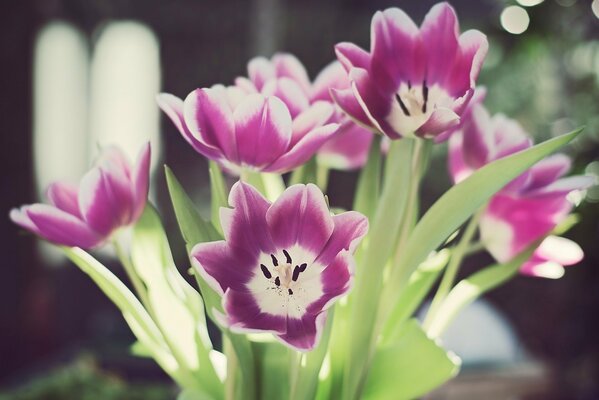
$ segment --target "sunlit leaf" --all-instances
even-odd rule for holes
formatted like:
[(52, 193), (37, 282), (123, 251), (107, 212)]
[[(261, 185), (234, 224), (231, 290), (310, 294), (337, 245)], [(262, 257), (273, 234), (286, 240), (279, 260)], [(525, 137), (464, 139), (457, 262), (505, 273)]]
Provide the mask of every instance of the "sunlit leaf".
[(458, 357), (449, 353), (426, 335), (417, 320), (411, 320), (404, 324), (396, 340), (377, 349), (365, 384), (362, 399), (367, 400), (411, 400), (423, 395), (455, 376), (459, 372), (460, 361)]

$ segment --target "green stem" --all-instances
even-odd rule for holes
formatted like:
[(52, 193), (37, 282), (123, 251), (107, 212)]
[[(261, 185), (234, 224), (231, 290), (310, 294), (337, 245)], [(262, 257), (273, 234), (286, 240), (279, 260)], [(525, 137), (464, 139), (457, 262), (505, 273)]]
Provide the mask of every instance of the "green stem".
[(223, 334), (223, 348), (227, 361), (227, 373), (225, 383), (225, 400), (235, 400), (235, 386), (237, 378), (238, 360), (232, 345), (229, 339)]
[(152, 314), (149, 300), (146, 288), (141, 279), (136, 272), (129, 256), (122, 245), (118, 239), (118, 234), (112, 242), (115, 249), (116, 254), (121, 263), (141, 302), (151, 315)]
[(478, 224), (484, 208), (481, 208), (470, 220), (464, 231), (464, 232), (458, 243), (453, 250), (450, 261), (445, 271), (438, 289), (433, 299), (429, 310), (427, 313), (423, 326), (424, 330), (427, 330), (439, 311), (440, 306), (447, 296), (454, 284), (460, 266), (465, 256), (471, 241), (477, 230)]
[(316, 170), (316, 183), (319, 188), (324, 192), (326, 192), (328, 186), (329, 176), (330, 171), (328, 167), (317, 163)]
[(484, 243), (479, 241), (479, 242), (474, 243), (469, 246), (468, 247), (465, 252), (465, 256), (468, 256), (479, 252), (485, 249), (485, 245)]

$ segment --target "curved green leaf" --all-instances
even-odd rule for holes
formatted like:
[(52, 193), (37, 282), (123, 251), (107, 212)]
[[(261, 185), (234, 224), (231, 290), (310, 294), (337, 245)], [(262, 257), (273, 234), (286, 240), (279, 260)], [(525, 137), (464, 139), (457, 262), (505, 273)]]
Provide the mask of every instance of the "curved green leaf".
[(446, 351), (426, 335), (416, 320), (411, 320), (404, 325), (396, 341), (390, 344), (378, 348), (374, 356), (367, 380), (365, 384), (362, 399), (367, 400), (409, 400), (417, 398), (431, 391), (456, 375), (459, 371), (460, 361), (458, 357)]

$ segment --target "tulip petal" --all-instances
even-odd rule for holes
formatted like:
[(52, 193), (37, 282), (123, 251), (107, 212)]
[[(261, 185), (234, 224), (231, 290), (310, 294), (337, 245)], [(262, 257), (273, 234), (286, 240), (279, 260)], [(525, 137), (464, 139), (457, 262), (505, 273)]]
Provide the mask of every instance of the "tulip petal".
[(262, 94), (266, 96), (275, 96), (282, 100), (288, 108), (292, 118), (294, 118), (309, 107), (309, 100), (305, 92), (298, 83), (288, 78), (280, 78), (276, 79), (273, 79), (267, 82), (263, 87)]
[(428, 138), (434, 137), (453, 127), (457, 126), (459, 124), (460, 118), (454, 111), (448, 108), (440, 107), (435, 109), (425, 123), (420, 126), (416, 131), (415, 134), (421, 137)]
[(274, 248), (268, 227), (265, 218), (267, 211), (271, 204), (255, 189), (251, 186), (242, 182), (238, 182), (233, 185), (229, 195), (229, 204), (233, 209), (225, 208), (221, 208), (220, 213), (220, 219), (225, 238), (227, 242), (231, 247), (235, 248), (239, 247), (255, 257), (261, 252), (268, 253), (272, 253)]
[[(422, 51), (422, 42), (418, 27), (406, 13), (397, 8), (391, 8), (382, 12), (378, 11), (373, 17), (371, 27), (371, 49), (372, 57), (369, 71), (380, 90), (387, 94), (395, 93), (401, 82), (422, 82), (425, 78), (423, 74), (425, 57)], [(370, 107), (369, 102), (365, 100)]]
[(46, 239), (57, 244), (73, 247), (76, 246), (84, 248), (89, 248), (94, 247), (101, 242), (101, 237), (87, 226), (83, 221), (73, 215), (52, 206), (41, 204), (36, 204), (26, 207), (22, 210), (37, 229), (34, 231)]
[(308, 94), (310, 87), (310, 80), (303, 64), (293, 55), (285, 53), (277, 53), (272, 58), (272, 63), (274, 67), (276, 77), (281, 78), (288, 78), (297, 83), (305, 95)]
[(337, 105), (356, 123), (366, 129), (375, 130), (370, 119), (367, 115), (358, 101), (355, 97), (352, 88), (341, 90), (333, 88), (330, 92), (331, 96)]
[(534, 254), (538, 257), (558, 263), (566, 266), (575, 264), (581, 261), (584, 257), (583, 251), (579, 245), (571, 240), (561, 237), (550, 235), (544, 240)]
[(148, 141), (142, 148), (138, 156), (133, 170), (132, 177), (133, 204), (132, 221), (136, 221), (141, 215), (145, 207), (148, 195), (149, 188), (151, 153), (150, 143)]
[(486, 36), (478, 30), (470, 30), (463, 33), (459, 39), (459, 48), (451, 71), (447, 79), (445, 86), (451, 95), (455, 96), (459, 96), (467, 90), (474, 87), (488, 50), (488, 42)]
[(542, 187), (552, 183), (568, 172), (571, 166), (571, 161), (569, 157), (563, 154), (555, 154), (542, 160), (536, 164), (530, 169), (531, 175), (531, 179), (528, 188), (529, 190)]
[(221, 295), (228, 289), (241, 290), (245, 290), (245, 286), (252, 277), (256, 268), (256, 257), (247, 253), (244, 249), (238, 248), (233, 249), (224, 241), (201, 243), (194, 246), (190, 254), (195, 267), (203, 278), (209, 285), (213, 289)]
[(265, 166), (270, 164), (284, 153), (288, 147), (292, 136), (292, 124), (289, 112), (282, 101), (275, 97), (266, 97), (256, 94), (247, 96), (235, 110), (234, 116), (240, 162), (246, 165), (261, 169)]
[(266, 218), (269, 229), (277, 247), (285, 249), (299, 244), (303, 250), (309, 251), (315, 257), (321, 252), (334, 230), (335, 225), (322, 192), (313, 184), (306, 185), (294, 185), (287, 189), (275, 202), (266, 213)]
[(457, 17), (453, 8), (447, 3), (439, 3), (432, 7), (425, 17), (421, 27), (421, 33), (426, 51), (427, 63), (427, 83), (431, 85), (436, 83), (444, 88), (447, 76), (451, 72), (448, 66), (454, 63), (458, 49), (458, 44), (459, 26)]
[(333, 262), (335, 258), (339, 253), (344, 251), (352, 254), (358, 244), (367, 233), (369, 224), (367, 218), (363, 215), (354, 211), (349, 211), (333, 216), (334, 229), (327, 242), (315, 262), (324, 265), (328, 265)]
[(339, 126), (338, 124), (328, 124), (312, 130), (300, 139), (289, 151), (263, 170), (265, 172), (269, 172), (282, 173), (287, 172), (301, 165), (307, 161), (319, 150), (321, 146), (335, 134)]
[(293, 318), (287, 318), (286, 333), (277, 336), (281, 341), (299, 351), (303, 352), (311, 350), (319, 343), (326, 320), (326, 311), (315, 316), (308, 313), (299, 319)]
[(183, 114), (184, 102), (176, 96), (166, 93), (161, 93), (155, 98), (159, 106), (171, 120), (177, 128), (185, 140), (198, 152), (206, 157), (215, 160), (223, 158), (224, 156), (221, 150), (211, 145), (209, 145), (199, 140), (190, 132), (185, 123)]
[(271, 79), (276, 78), (275, 69), (274, 67), (268, 59), (264, 57), (256, 57), (249, 61), (248, 66), (248, 75), (250, 79), (256, 88), (261, 91), (264, 85), (267, 81)]
[(207, 145), (220, 149), (228, 161), (234, 163), (238, 163), (237, 147), (233, 114), (228, 101), (227, 96), (225, 91), (218, 88), (206, 88), (202, 89), (197, 89), (189, 94), (184, 102), (184, 118), (186, 126), (196, 139)]
[(119, 177), (112, 174), (99, 168), (94, 168), (87, 173), (81, 181), (79, 191), (79, 207), (84, 220), (95, 231), (103, 235), (107, 235), (120, 225), (127, 224), (130, 220), (132, 210), (127, 207), (132, 203), (131, 193), (125, 191), (128, 187), (119, 182)]
[(318, 153), (318, 163), (333, 168), (343, 170), (347, 170), (359, 168), (366, 164), (369, 150), (374, 136), (372, 132), (348, 120), (343, 123), (335, 135), (321, 147)]
[[(319, 274), (310, 279), (320, 279), (323, 293), (321, 297), (307, 308), (307, 313), (316, 313), (322, 310), (326, 310), (340, 297), (348, 293), (352, 285), (355, 268), (354, 262), (349, 252), (344, 251), (336, 255), (336, 256), (330, 264)], [(310, 280), (303, 281), (303, 285), (311, 285)]]
[(346, 72), (339, 61), (334, 61), (325, 67), (316, 77), (312, 85), (310, 93), (310, 102), (323, 101), (331, 102), (332, 100), (330, 93), (330, 89), (346, 89), (350, 87), (350, 82)]
[(81, 218), (78, 201), (78, 186), (60, 182), (55, 182), (49, 186), (46, 192), (46, 196), (51, 204), (59, 209), (75, 216)]
[(349, 72), (352, 68), (356, 67), (368, 70), (370, 63), (371, 57), (369, 53), (355, 44), (347, 42), (342, 42), (335, 45), (335, 52), (339, 61), (346, 71)]
[(230, 289), (225, 292), (222, 300), (223, 306), (227, 313), (227, 321), (231, 330), (238, 333), (267, 332), (278, 334), (284, 333), (287, 329), (287, 317), (283, 316), (273, 315), (262, 311), (255, 300), (254, 295), (246, 291), (239, 291)]

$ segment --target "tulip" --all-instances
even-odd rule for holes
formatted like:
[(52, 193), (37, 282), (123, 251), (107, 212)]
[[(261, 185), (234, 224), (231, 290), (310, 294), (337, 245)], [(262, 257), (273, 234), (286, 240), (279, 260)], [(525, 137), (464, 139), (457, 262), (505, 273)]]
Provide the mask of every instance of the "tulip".
[(23, 228), (32, 232), (53, 243), (70, 247), (93, 248), (105, 243), (116, 230), (134, 223), (141, 215), (146, 203), (149, 185), (150, 147), (149, 142), (141, 150), (133, 169), (123, 154), (117, 147), (109, 147), (104, 151), (94, 167), (81, 178), (79, 186), (58, 182), (51, 184), (47, 190), (47, 197), (50, 204), (38, 204), (26, 205), (10, 211), (10, 217), (12, 221)]
[(337, 299), (349, 291), (352, 283), (354, 266), (352, 252), (368, 230), (368, 220), (358, 212), (351, 211), (332, 216), (322, 192), (314, 185), (294, 185), (287, 189), (274, 203), (270, 203), (252, 186), (238, 181), (233, 187), (228, 200), (232, 209), (222, 208), (220, 218), (226, 240), (196, 244), (191, 253), (194, 266), (213, 289), (222, 295), (222, 303), (226, 315), (220, 317), (222, 323), (236, 333), (270, 332), (286, 345), (305, 352), (315, 347), (322, 332), (327, 310)]
[(476, 81), (488, 48), (486, 36), (478, 31), (472, 30), (459, 34), (459, 24), (454, 10), (448, 3), (441, 3), (434, 6), (426, 16), (420, 28), (401, 9), (391, 8), (374, 15), (371, 26), (371, 46), (370, 53), (351, 43), (341, 43), (336, 46), (337, 57), (349, 74), (351, 88), (331, 91), (338, 105), (359, 124), (385, 135), (391, 139), (410, 137), (436, 138), (457, 125), (464, 110), (473, 95)]

